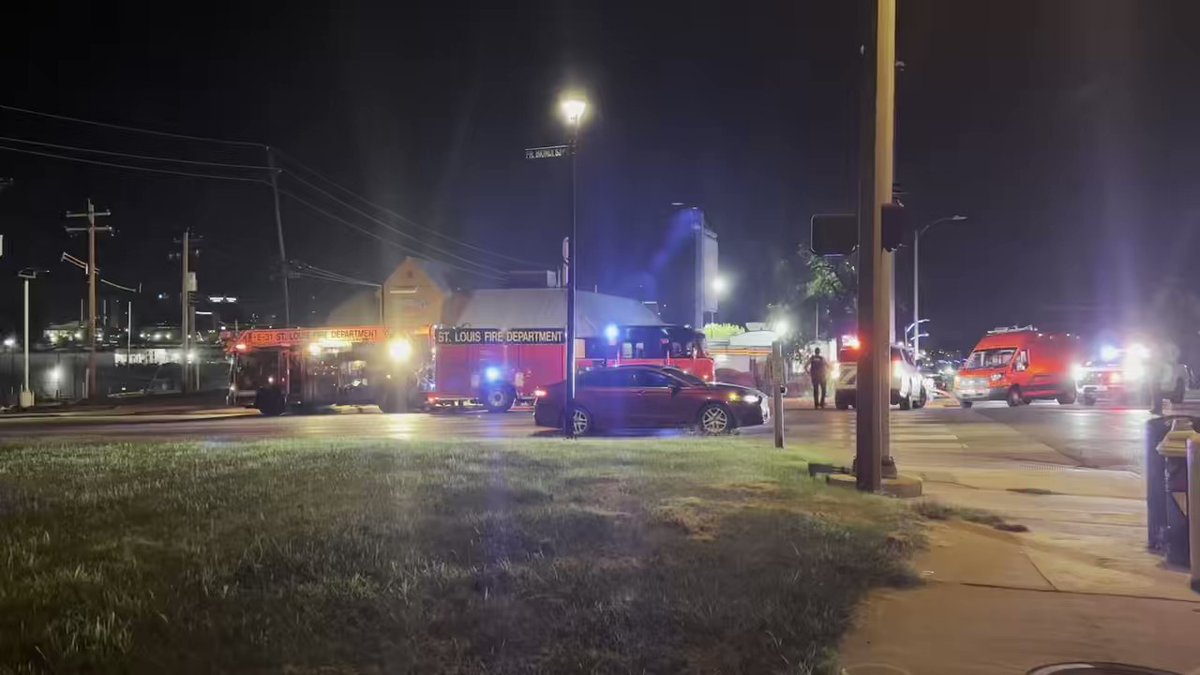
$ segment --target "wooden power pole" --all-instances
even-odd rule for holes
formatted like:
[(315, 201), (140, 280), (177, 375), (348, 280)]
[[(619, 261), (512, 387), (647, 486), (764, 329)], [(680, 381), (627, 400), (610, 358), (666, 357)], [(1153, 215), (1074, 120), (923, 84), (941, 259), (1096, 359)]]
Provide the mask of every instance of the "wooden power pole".
[(895, 470), (889, 448), (890, 363), (892, 254), (883, 249), (882, 206), (891, 201), (893, 188), (893, 152), (896, 0), (866, 0), (869, 22), (863, 46), (863, 72), (859, 164), (859, 336), (862, 347), (859, 358), (857, 387), (856, 454), (855, 464), (858, 489), (879, 492), (884, 473), (893, 474)]
[(88, 260), (86, 272), (88, 277), (88, 318), (85, 335), (88, 345), (88, 363), (85, 384), (84, 398), (98, 398), (96, 385), (97, 288), (98, 274), (96, 262), (96, 233), (111, 233), (112, 227), (96, 225), (96, 218), (112, 216), (110, 210), (96, 211), (90, 197), (87, 201), (87, 212), (66, 213), (66, 218), (86, 218), (88, 223), (87, 227), (67, 227), (66, 232), (88, 232)]

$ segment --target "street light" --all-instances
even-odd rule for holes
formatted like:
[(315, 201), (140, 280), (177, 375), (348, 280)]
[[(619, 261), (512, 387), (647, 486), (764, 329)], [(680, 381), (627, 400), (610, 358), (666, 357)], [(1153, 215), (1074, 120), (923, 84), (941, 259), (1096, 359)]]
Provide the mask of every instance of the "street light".
[(729, 284), (725, 278), (719, 276), (713, 279), (712, 284), (713, 291), (719, 296), (724, 294), (728, 289)]
[[(919, 238), (924, 231), (935, 225), (945, 222), (958, 222), (968, 220), (964, 215), (953, 215), (935, 220), (914, 230), (913, 253), (913, 323), (919, 325), (920, 321), (919, 314)], [(918, 329), (913, 339), (913, 347), (914, 355), (919, 354), (919, 340), (921, 336)]]
[(577, 178), (576, 161), (580, 123), (587, 109), (587, 102), (578, 96), (564, 96), (559, 103), (567, 125), (570, 166), (571, 220), (567, 249), (566, 356), (566, 398), (564, 410), (564, 435), (569, 438), (575, 436), (574, 421), (576, 390), (575, 307), (578, 272), (577, 257)]
[(578, 127), (581, 119), (586, 111), (587, 105), (586, 101), (576, 97), (568, 97), (561, 100), (560, 107), (568, 125)]
[(19, 396), (19, 407), (28, 408), (34, 406), (34, 397), (29, 385), (29, 347), (30, 343), (29, 332), (29, 281), (37, 278), (40, 273), (44, 273), (47, 271), (33, 268), (24, 268), (18, 272), (18, 277), (23, 279), (24, 291), (24, 338), (23, 342), (24, 362), (23, 386)]

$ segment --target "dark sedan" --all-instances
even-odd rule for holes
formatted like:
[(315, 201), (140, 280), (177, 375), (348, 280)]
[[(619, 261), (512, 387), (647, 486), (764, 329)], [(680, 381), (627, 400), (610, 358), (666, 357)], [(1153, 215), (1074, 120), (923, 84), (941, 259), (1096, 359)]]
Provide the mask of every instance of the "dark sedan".
[[(670, 367), (627, 366), (593, 370), (577, 375), (576, 405), (572, 421), (576, 436), (599, 430), (646, 428), (694, 427), (707, 434), (725, 434), (738, 427), (764, 424), (771, 417), (766, 396), (760, 391), (735, 385), (711, 384)], [(537, 392), (534, 412), (535, 424), (546, 427), (562, 427), (566, 384), (560, 382)]]

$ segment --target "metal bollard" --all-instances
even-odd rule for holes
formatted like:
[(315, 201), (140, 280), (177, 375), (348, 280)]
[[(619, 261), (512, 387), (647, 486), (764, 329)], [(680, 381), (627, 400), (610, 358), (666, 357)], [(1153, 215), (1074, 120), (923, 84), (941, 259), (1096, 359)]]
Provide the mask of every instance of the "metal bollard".
[(1147, 546), (1150, 551), (1161, 551), (1164, 546), (1164, 534), (1166, 525), (1165, 461), (1157, 448), (1171, 429), (1171, 421), (1160, 416), (1147, 420), (1145, 438), (1145, 457), (1144, 476), (1146, 484), (1147, 522)]
[(1187, 441), (1187, 466), (1188, 472), (1187, 499), (1190, 563), (1190, 585), (1193, 591), (1200, 592), (1200, 442), (1193, 438)]
[(1166, 527), (1164, 534), (1165, 560), (1168, 565), (1176, 567), (1190, 567), (1189, 528), (1187, 509), (1188, 477), (1188, 469), (1185, 449), (1183, 453), (1166, 456), (1165, 483)]

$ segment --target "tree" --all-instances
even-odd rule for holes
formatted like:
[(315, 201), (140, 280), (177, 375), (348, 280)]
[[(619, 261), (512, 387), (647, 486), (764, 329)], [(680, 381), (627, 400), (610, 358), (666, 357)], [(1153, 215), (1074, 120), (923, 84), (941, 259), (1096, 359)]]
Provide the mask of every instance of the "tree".
[(711, 323), (703, 326), (703, 331), (707, 340), (712, 341), (726, 341), (732, 337), (746, 332), (745, 328), (737, 324), (719, 323)]
[(857, 314), (857, 271), (854, 257), (823, 257), (812, 253), (806, 245), (802, 245), (791, 255), (778, 261), (774, 270), (776, 293), (776, 301), (768, 305), (768, 313), (772, 318), (785, 317), (794, 329), (790, 332), (794, 342), (800, 343), (816, 338), (813, 329), (819, 314), (822, 336), (829, 336), (829, 326), (854, 319)]

